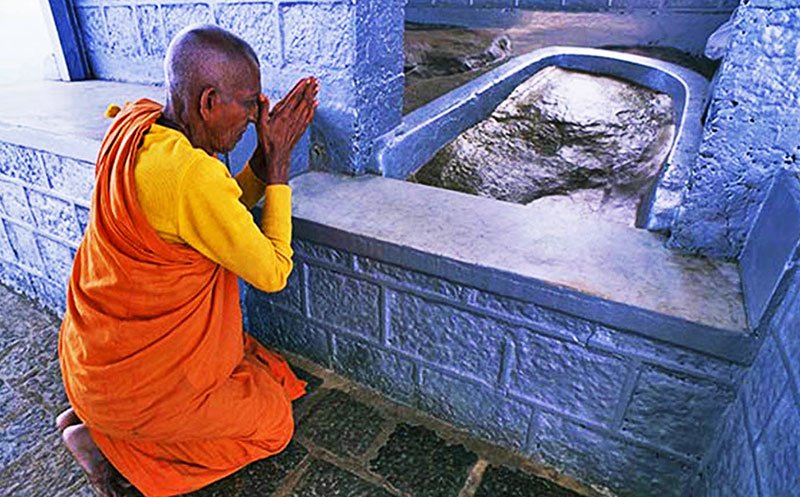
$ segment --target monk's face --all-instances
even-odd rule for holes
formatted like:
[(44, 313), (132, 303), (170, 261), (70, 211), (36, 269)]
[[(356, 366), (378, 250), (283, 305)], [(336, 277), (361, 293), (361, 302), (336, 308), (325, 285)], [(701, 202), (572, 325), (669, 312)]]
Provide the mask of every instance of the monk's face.
[(259, 98), (261, 91), (259, 71), (257, 65), (249, 61), (243, 61), (231, 65), (231, 71), (225, 82), (218, 87), (216, 97), (207, 115), (206, 126), (209, 142), (214, 153), (226, 153), (232, 150), (241, 139), (249, 123), (255, 122), (258, 116)]

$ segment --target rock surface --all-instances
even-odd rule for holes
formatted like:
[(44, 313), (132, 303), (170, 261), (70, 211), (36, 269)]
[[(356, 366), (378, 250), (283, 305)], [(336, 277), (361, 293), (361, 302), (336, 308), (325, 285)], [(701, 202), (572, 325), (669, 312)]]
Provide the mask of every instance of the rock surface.
[(411, 178), (421, 183), (522, 204), (551, 195), (573, 195), (568, 201), (590, 204), (592, 210), (601, 209), (603, 204), (613, 205), (615, 210), (634, 208), (639, 196), (665, 160), (674, 137), (674, 111), (669, 96), (611, 78), (592, 75), (551, 67), (538, 73), (522, 84), (485, 120), (466, 131), (444, 148)]

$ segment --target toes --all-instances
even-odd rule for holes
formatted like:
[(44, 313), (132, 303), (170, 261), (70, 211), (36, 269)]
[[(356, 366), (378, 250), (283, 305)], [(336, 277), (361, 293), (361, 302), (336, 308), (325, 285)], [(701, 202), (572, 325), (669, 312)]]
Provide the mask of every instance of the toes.
[(57, 416), (56, 420), (56, 424), (59, 430), (63, 432), (67, 427), (75, 425), (82, 423), (81, 422), (74, 410), (70, 407)]

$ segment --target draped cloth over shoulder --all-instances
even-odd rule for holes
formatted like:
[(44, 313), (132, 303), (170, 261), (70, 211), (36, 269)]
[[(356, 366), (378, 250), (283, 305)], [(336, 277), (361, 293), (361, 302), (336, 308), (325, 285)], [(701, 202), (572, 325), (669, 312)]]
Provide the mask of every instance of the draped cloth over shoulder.
[(294, 431), (290, 401), (305, 394), (305, 383), (296, 378), (280, 355), (268, 351), (243, 331), (236, 275), (187, 246), (163, 241), (148, 223), (137, 201), (134, 177), (135, 155), (143, 137), (162, 112), (160, 104), (142, 99), (122, 110), (108, 130), (97, 159), (96, 182), (87, 230), (76, 256), (68, 288), (67, 309), (60, 333), (59, 352), (66, 393), (78, 416), (84, 421), (99, 448), (120, 473), (148, 497), (168, 496), (189, 492), (224, 477), (248, 463), (281, 452), (289, 442)]

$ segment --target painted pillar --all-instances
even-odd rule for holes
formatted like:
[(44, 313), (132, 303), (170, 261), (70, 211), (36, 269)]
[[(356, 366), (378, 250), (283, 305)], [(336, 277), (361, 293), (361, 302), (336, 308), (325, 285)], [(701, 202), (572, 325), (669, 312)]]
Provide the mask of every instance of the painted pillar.
[(743, 2), (734, 19), (735, 30), (715, 88), (698, 158), (693, 168), (669, 244), (680, 250), (714, 257), (737, 258), (774, 175), (783, 165), (798, 171), (800, 151), (800, 2), (793, 0), (752, 0)]

